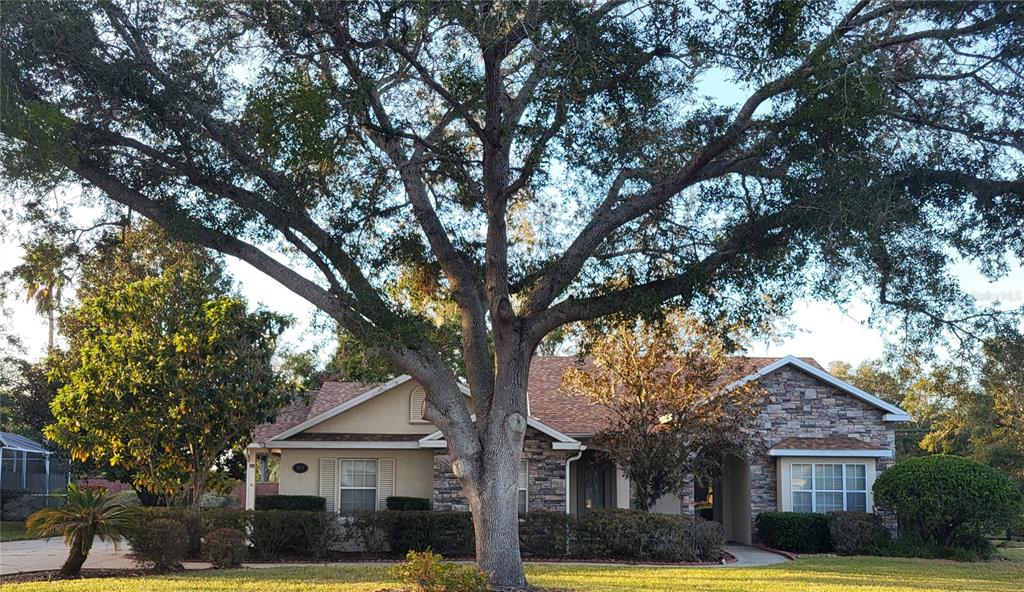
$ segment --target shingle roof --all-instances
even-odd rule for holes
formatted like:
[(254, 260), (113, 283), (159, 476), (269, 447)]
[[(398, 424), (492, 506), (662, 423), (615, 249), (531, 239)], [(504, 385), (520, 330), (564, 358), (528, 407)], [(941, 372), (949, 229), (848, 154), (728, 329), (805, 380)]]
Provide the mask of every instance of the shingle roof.
[(260, 425), (254, 430), (255, 441), (262, 442), (271, 437), (321, 414), (358, 396), (379, 385), (364, 383), (331, 381), (324, 383), (319, 391), (314, 391), (298, 399), (282, 409), (278, 412), (273, 422)]
[(836, 437), (793, 437), (782, 440), (770, 448), (774, 449), (795, 450), (818, 450), (822, 451), (835, 450), (873, 450), (880, 447), (852, 437)]
[[(568, 368), (582, 364), (584, 368), (592, 362), (583, 361), (577, 356), (539, 356), (532, 360), (528, 384), (530, 415), (569, 436), (590, 436), (607, 427), (611, 418), (611, 412), (603, 406), (590, 403), (585, 397), (567, 392), (562, 387), (562, 376)], [(320, 390), (309, 394), (308, 403), (298, 401), (281, 410), (274, 423), (258, 426), (255, 431), (255, 441), (260, 442), (291, 428), (379, 386), (375, 384), (336, 382), (325, 382)], [(781, 359), (774, 357), (735, 357), (733, 368), (723, 376), (723, 382), (727, 383), (757, 371)], [(801, 358), (806, 362), (816, 367), (821, 368), (812, 358)]]

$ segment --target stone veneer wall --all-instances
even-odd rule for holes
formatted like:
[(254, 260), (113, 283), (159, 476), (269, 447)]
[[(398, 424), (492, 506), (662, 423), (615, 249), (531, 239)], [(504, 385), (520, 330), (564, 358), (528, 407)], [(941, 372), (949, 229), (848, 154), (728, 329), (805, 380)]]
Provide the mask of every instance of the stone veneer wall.
[[(551, 511), (565, 512), (566, 488), (565, 461), (568, 453), (575, 455), (575, 451), (552, 450), (551, 446), (552, 440), (547, 436), (533, 428), (528, 428), (524, 441), (523, 458), (528, 461), (528, 510), (543, 509)], [(469, 511), (468, 504), (462, 492), (461, 487), (451, 468), (451, 460), (446, 450), (435, 450), (434, 463), (432, 508), (439, 511)]]
[[(773, 511), (778, 508), (776, 459), (767, 455), (767, 448), (789, 437), (852, 437), (876, 445), (880, 449), (895, 449), (895, 424), (882, 419), (885, 412), (814, 377), (791, 366), (786, 366), (762, 378), (760, 385), (768, 391), (768, 397), (763, 410), (756, 419), (756, 432), (763, 440), (763, 450), (754, 453), (750, 461), (751, 505), (751, 518), (753, 522), (761, 511)], [(879, 472), (892, 465), (893, 458), (883, 458), (875, 461)], [(756, 541), (756, 526), (751, 526)], [(822, 451), (820, 456), (828, 456), (827, 451)]]

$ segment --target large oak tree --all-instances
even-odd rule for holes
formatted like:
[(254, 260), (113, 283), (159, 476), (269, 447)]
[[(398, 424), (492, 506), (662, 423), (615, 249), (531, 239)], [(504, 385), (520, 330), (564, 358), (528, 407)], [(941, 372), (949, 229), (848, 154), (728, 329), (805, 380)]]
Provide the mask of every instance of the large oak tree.
[[(607, 1), (397, 2), (87, 0), (71, 2), (4, 2), (0, 35), (0, 150), (4, 178), (34, 188), (76, 182), (167, 227), (173, 235), (242, 259), (309, 301), (428, 388), (426, 416), (444, 431), (476, 524), (477, 560), (499, 588), (525, 585), (516, 536), (516, 477), (527, 412), (526, 379), (532, 353), (545, 336), (565, 324), (671, 304), (697, 311), (729, 310), (748, 321), (764, 320), (805, 290), (827, 298), (872, 297), (880, 312), (896, 310), (911, 337), (943, 330), (976, 334), (983, 319), (946, 272), (959, 256), (999, 274), (1007, 252), (1020, 254), (1024, 197), (1021, 163), (1024, 105), (1021, 5), (1011, 2), (888, 0)], [(460, 354), (477, 413), (473, 422), (430, 315), (389, 296), (388, 285), (411, 267), (460, 313)]]

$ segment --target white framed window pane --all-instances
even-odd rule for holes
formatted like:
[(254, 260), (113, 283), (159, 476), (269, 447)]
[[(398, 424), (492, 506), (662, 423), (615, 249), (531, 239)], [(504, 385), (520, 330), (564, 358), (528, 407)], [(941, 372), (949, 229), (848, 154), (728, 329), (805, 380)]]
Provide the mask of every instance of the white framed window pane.
[(843, 510), (843, 492), (823, 492), (819, 491), (815, 493), (815, 508), (816, 512), (823, 513), (839, 510)]
[(846, 465), (846, 489), (852, 491), (866, 491), (866, 469), (865, 465), (859, 464)]
[(520, 513), (525, 513), (528, 508), (527, 498), (528, 478), (528, 460), (522, 460), (520, 464), (518, 476), (518, 505)]
[(815, 490), (843, 491), (843, 465), (835, 464), (815, 464)]
[(518, 513), (527, 513), (527, 493), (525, 489), (520, 489), (518, 492)]
[(812, 492), (808, 491), (793, 491), (793, 512), (813, 512), (812, 501)]
[(376, 489), (342, 489), (341, 494), (340, 513), (344, 516), (351, 516), (360, 511), (374, 511), (376, 508)]
[(867, 512), (866, 493), (862, 492), (847, 492), (847, 510), (857, 512)]
[(808, 464), (792, 464), (792, 490), (812, 490), (812, 465)]

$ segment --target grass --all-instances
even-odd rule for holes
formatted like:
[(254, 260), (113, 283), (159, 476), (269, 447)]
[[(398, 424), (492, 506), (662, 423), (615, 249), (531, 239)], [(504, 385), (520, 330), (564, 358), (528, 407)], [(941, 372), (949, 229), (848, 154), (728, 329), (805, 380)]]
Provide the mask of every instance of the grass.
[(26, 535), (25, 530), (25, 526), (23, 522), (3, 521), (0, 524), (0, 542), (23, 540), (33, 538)]
[[(808, 558), (768, 568), (642, 568), (623, 566), (530, 565), (527, 569), (530, 582), (538, 586), (584, 592), (605, 592), (629, 590), (669, 591), (698, 590), (709, 592), (885, 592), (987, 592), (1024, 590), (1024, 560), (1023, 556), (1013, 560), (984, 563), (957, 563), (946, 561), (861, 557), (840, 558), (828, 557)], [(194, 572), (163, 576), (29, 583), (4, 586), (7, 592), (124, 592), (139, 590), (154, 592), (369, 592), (397, 585), (387, 574), (387, 565), (359, 565), (339, 567), (293, 567)]]

